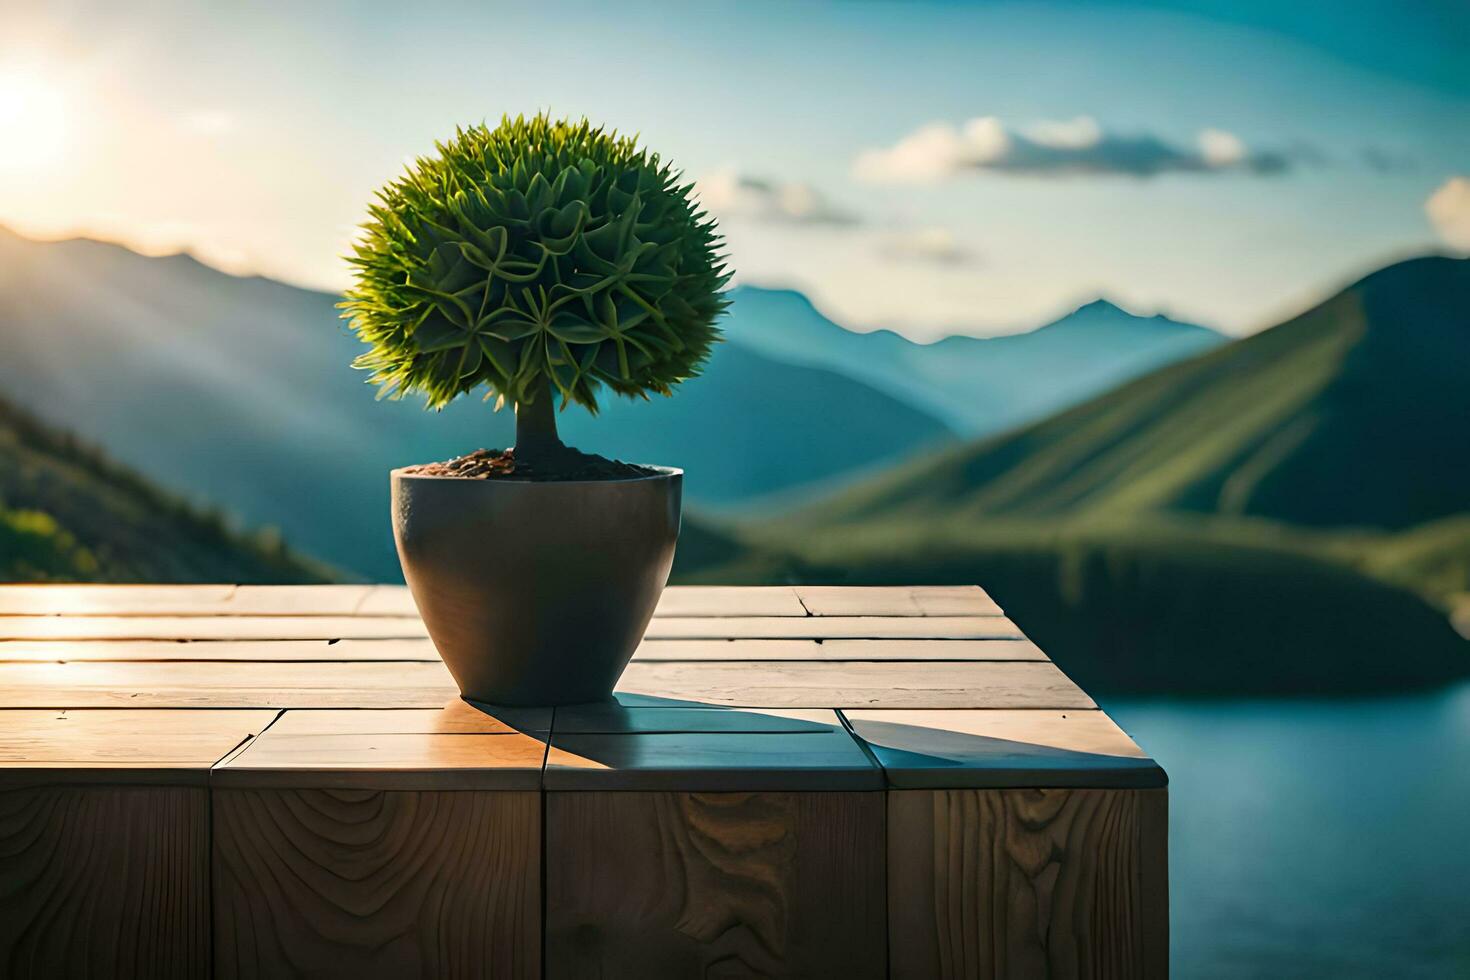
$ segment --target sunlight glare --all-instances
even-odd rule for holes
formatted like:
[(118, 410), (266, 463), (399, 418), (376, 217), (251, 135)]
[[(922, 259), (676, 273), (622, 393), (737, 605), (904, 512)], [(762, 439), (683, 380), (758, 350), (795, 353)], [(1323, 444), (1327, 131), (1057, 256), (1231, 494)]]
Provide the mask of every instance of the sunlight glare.
[(48, 83), (39, 73), (15, 68), (0, 68), (0, 173), (36, 173), (49, 166), (61, 156), (67, 145), (69, 136), (66, 99), (56, 87)]

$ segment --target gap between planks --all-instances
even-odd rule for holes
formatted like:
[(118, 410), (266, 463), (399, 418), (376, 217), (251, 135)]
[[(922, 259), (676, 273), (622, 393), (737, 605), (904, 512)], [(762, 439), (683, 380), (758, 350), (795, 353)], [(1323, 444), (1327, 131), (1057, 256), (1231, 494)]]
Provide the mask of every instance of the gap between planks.
[[(77, 640), (0, 641), (0, 663), (216, 662), (277, 663), (439, 662), (441, 658), (427, 638), (407, 640), (350, 640), (334, 642), (318, 640), (171, 641)], [(635, 662), (828, 662), (1043, 661), (1050, 659), (1032, 642), (1024, 639), (934, 640), (892, 639), (837, 639), (649, 640), (640, 645), (633, 658)]]

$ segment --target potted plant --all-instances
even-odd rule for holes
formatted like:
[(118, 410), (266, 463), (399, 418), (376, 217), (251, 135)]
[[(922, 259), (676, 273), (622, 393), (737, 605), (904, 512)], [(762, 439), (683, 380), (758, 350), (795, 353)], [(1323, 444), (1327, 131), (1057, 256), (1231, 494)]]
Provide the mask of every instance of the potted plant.
[(342, 305), (358, 337), (371, 348), (355, 361), (390, 398), (421, 392), (433, 410), (477, 389), (516, 412), (515, 446), (392, 471), (392, 521), (404, 575), (435, 644), (466, 698), (498, 704), (559, 704), (607, 698), (640, 641), (670, 572), (680, 521), (682, 470), (622, 463), (565, 446), (557, 434), (557, 413), (574, 403), (596, 413), (599, 397), (669, 395), (677, 383), (698, 373), (718, 338), (727, 273), (716, 226), (692, 201), (692, 184), (630, 138), (581, 122), (556, 121), (543, 114), (460, 131), (381, 190), (352, 257), (356, 280)]

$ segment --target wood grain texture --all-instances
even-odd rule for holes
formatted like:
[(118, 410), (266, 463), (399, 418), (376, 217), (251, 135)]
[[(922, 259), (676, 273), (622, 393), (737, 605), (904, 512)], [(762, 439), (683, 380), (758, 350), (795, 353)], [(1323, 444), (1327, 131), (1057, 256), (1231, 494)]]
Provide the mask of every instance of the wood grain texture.
[(1135, 788), (1163, 787), (1166, 783), (1165, 773), (1101, 710), (919, 710), (849, 710), (844, 713), (856, 735), (865, 741), (884, 770), (889, 786), (914, 789), (989, 788), (1016, 787)]
[[(86, 616), (28, 615), (0, 616), (0, 640), (288, 640), (411, 639), (428, 637), (427, 630), (419, 617), (382, 616), (308, 615), (271, 615), (108, 615)], [(921, 617), (917, 616), (806, 616), (736, 616), (728, 617), (656, 617), (649, 623), (647, 638), (710, 639), (745, 638), (755, 639), (902, 638), (971, 639), (1021, 639), (1025, 636), (1013, 622), (1002, 616)]]
[(214, 798), (214, 964), (216, 977), (344, 976), (357, 978), (444, 977), (539, 977), (541, 961), (540, 894), (541, 806), (538, 792), (446, 792), (219, 789)]
[(301, 735), (276, 733), (273, 728), (213, 770), (213, 784), (220, 787), (281, 788), (341, 788), (442, 790), (539, 790), (549, 737), (520, 734), (371, 733)]
[(0, 767), (22, 763), (46, 763), (81, 768), (147, 764), (184, 765), (206, 770), (242, 742), (270, 725), (278, 712), (267, 710), (234, 710), (179, 712), (166, 710), (102, 709), (70, 711), (0, 710)]
[(132, 616), (353, 615), (375, 587), (364, 585), (269, 586), (203, 585), (0, 585), (0, 615)]
[(830, 709), (790, 708), (737, 709), (717, 707), (667, 707), (627, 705), (612, 701), (604, 703), (562, 706), (555, 711), (555, 734), (714, 733), (821, 733), (844, 732), (844, 727), (836, 712)]
[(197, 609), (215, 608), (227, 601), (237, 587), (233, 585), (88, 585), (0, 584), (0, 615), (147, 615), (170, 614)]
[(785, 586), (672, 586), (665, 589), (656, 608), (655, 617), (727, 617), (772, 616), (805, 617), (808, 613), (793, 588)]
[(881, 790), (884, 785), (883, 775), (849, 734), (840, 727), (835, 731), (776, 734), (772, 733), (702, 732), (614, 734), (554, 734), (551, 749), (547, 756), (543, 784), (547, 790), (617, 791), (722, 791)]
[[(443, 663), (73, 662), (75, 663), (0, 663), (0, 708), (167, 707), (251, 708), (440, 708), (459, 692)], [(755, 707), (1033, 708), (1092, 708), (1097, 705), (1050, 662), (743, 662), (634, 662), (626, 670), (617, 688), (621, 693), (690, 702)]]
[[(889, 661), (965, 660), (1048, 660), (1047, 656), (1031, 641), (1023, 639), (817, 639), (646, 639), (635, 653), (634, 660), (645, 662), (668, 661)], [(4, 644), (0, 644), (0, 660), (5, 659)], [(340, 646), (348, 646), (352, 641), (344, 641)]]
[[(419, 618), (417, 609), (407, 587), (388, 585), (245, 586), (223, 585), (6, 585), (0, 585), (0, 615), (137, 616), (347, 616)], [(749, 587), (672, 586), (665, 590), (656, 611), (657, 616), (807, 616), (807, 611), (791, 587)]]
[(976, 586), (882, 587), (818, 586), (798, 586), (795, 590), (799, 599), (809, 613), (815, 616), (954, 616), (1001, 615), (1001, 608), (989, 595)]
[(1154, 897), (1146, 897), (1144, 846), (1158, 847), (1157, 840), (1143, 841), (1142, 793), (1158, 790), (897, 790), (888, 794), (888, 850), (890, 974), (894, 978), (983, 977), (1129, 978), (1161, 976), (1158, 937), (1160, 909)]
[(0, 662), (44, 662), (174, 661), (306, 662), (401, 661), (438, 663), (441, 659), (428, 637), (413, 639), (365, 639), (334, 642), (322, 639), (304, 640), (24, 640), (0, 641)]
[(271, 727), (271, 735), (365, 735), (388, 733), (453, 734), (506, 734), (518, 731), (550, 731), (553, 711), (549, 708), (505, 708), (481, 710), (458, 698), (454, 698), (438, 709), (349, 709), (327, 710), (298, 709), (285, 711)]
[(805, 662), (665, 663), (631, 662), (617, 686), (620, 693), (688, 702), (752, 707), (937, 708), (1096, 708), (1095, 703), (1050, 662), (942, 662), (920, 663), (847, 662)]
[[(0, 641), (0, 662), (140, 661), (340, 662), (371, 661), (439, 662), (441, 658), (427, 637), (415, 639), (279, 640), (22, 640)], [(820, 642), (814, 639), (647, 639), (634, 654), (635, 661), (748, 661), (799, 660), (819, 661), (1000, 660), (1047, 660), (1046, 656), (1032, 641), (1017, 639), (828, 639)]]
[(9, 978), (99, 977), (197, 977), (209, 975), (208, 791), (204, 788), (43, 786), (0, 790), (0, 975)]
[[(1013, 622), (1002, 615), (945, 617), (889, 616), (730, 617), (663, 617), (652, 620), (646, 635), (651, 639), (802, 639), (877, 639), (900, 638), (935, 639), (1023, 639), (1024, 635)], [(0, 630), (7, 625), (0, 621)]]
[(458, 689), (442, 662), (426, 663), (353, 662), (349, 663), (135, 662), (72, 662), (64, 663), (0, 663), (0, 708), (438, 708), (459, 695)]
[(409, 639), (428, 637), (426, 629), (418, 617), (376, 617), (333, 615), (208, 615), (0, 616), (0, 639), (23, 640), (264, 640)]
[(551, 793), (547, 793), (547, 974), (548, 978), (759, 977), (883, 978), (885, 971), (883, 828), (882, 793)]
[(1167, 980), (1170, 960), (1168, 791), (1162, 788), (1136, 792), (1139, 807), (1141, 895), (1143, 958), (1141, 976), (1146, 980)]
[[(208, 975), (208, 897), (213, 893), (219, 975), (528, 976), (541, 972), (541, 801), (545, 792), (549, 851), (548, 973), (555, 976), (881, 976), (892, 935), (894, 976), (1165, 976), (1168, 968), (1167, 793), (1161, 790), (1035, 790), (1062, 770), (1091, 779), (1099, 767), (1146, 763), (1133, 745), (978, 589), (812, 590), (709, 589), (670, 590), (611, 707), (554, 714), (489, 716), (462, 702), (402, 587), (270, 588), (207, 586), (0, 590), (0, 975)], [(877, 789), (884, 779), (830, 709), (842, 708), (892, 767), (928, 787), (957, 769), (1002, 768), (1029, 789)], [(548, 725), (564, 740), (545, 772)], [(209, 827), (217, 845), (209, 891)]]

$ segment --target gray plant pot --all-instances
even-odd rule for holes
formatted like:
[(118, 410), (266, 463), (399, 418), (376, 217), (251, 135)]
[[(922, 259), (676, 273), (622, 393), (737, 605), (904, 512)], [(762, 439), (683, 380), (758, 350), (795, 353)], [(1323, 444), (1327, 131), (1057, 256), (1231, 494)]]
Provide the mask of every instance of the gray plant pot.
[(500, 705), (552, 705), (607, 699), (643, 636), (670, 572), (680, 525), (682, 470), (660, 468), (657, 474), (635, 479), (579, 482), (540, 482), (413, 475), (392, 471), (392, 513), (395, 538), (405, 578), (436, 647), (466, 698)]

